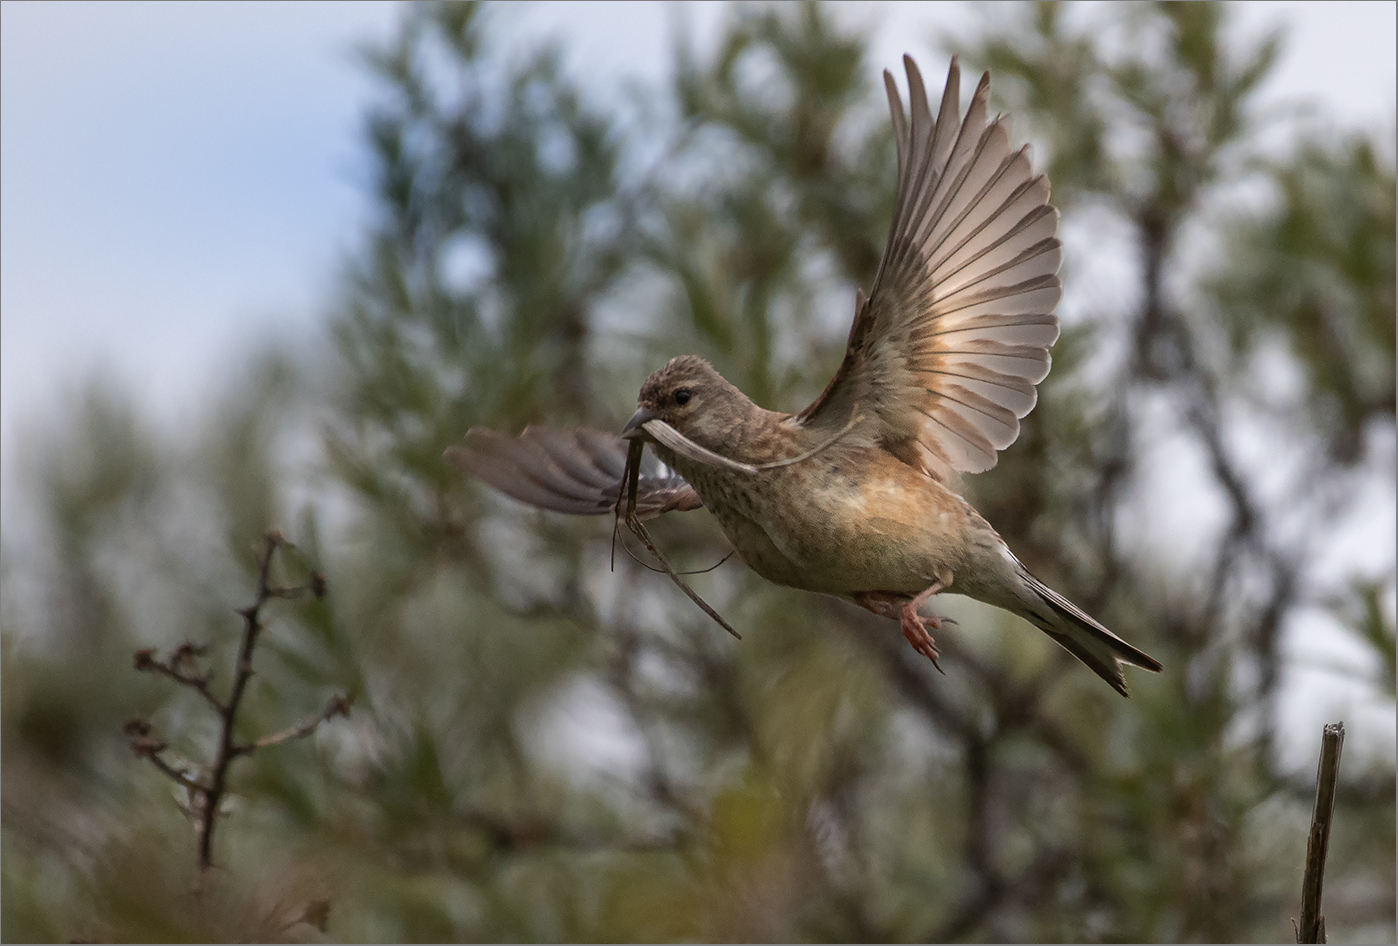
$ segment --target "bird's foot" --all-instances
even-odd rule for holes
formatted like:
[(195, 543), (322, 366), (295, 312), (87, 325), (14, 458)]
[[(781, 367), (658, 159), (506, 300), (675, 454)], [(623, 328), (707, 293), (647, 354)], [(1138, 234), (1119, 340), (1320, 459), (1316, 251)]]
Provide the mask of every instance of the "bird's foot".
[(938, 629), (945, 620), (934, 617), (924, 617), (917, 612), (916, 603), (911, 601), (903, 607), (900, 616), (900, 624), (905, 637), (917, 652), (928, 658), (939, 672), (943, 672), (939, 663), (939, 654), (930, 631)]
[(855, 603), (876, 614), (899, 621), (905, 637), (917, 652), (928, 657), (940, 673), (939, 654), (930, 631), (939, 629), (943, 624), (957, 625), (952, 618), (924, 617), (918, 613), (921, 606), (944, 587), (939, 581), (910, 599), (906, 594), (891, 592), (864, 592), (853, 595)]

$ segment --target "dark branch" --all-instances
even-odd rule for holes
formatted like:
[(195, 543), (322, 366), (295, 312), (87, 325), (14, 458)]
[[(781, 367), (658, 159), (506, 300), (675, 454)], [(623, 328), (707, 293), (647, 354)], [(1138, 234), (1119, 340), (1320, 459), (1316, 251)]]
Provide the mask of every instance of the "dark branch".
[(244, 618), (244, 628), (236, 661), (231, 692), (222, 712), (218, 748), (212, 768), (210, 785), (202, 800), (198, 833), (198, 860), (201, 871), (212, 865), (212, 843), (218, 810), (227, 788), (228, 771), (232, 761), (239, 754), (233, 740), (233, 731), (237, 713), (248, 682), (253, 674), (252, 655), (261, 628), (260, 611), (274, 593), (269, 578), (272, 560), (277, 549), (284, 541), (279, 531), (273, 530), (266, 535), (263, 553), (259, 564), (257, 597), (253, 605), (238, 611)]
[(208, 687), (212, 674), (198, 672), (194, 665), (194, 658), (202, 655), (206, 649), (186, 642), (178, 647), (168, 662), (157, 659), (153, 648), (147, 648), (136, 651), (132, 665), (137, 671), (157, 673), (197, 692), (219, 713), (224, 712), (224, 706)]
[(136, 718), (127, 723), (125, 731), (129, 738), (132, 750), (137, 756), (148, 759), (158, 770), (193, 793), (207, 792), (207, 787), (179, 768), (168, 763), (161, 755), (168, 745), (150, 735), (150, 725), (145, 719)]
[(1318, 766), (1316, 799), (1309, 838), (1302, 896), (1302, 909), (1298, 943), (1326, 943), (1324, 920), (1321, 910), (1324, 873), (1339, 772), (1339, 765), (1344, 735), (1343, 722), (1324, 726), (1320, 759)]
[(133, 751), (190, 792), (189, 814), (195, 819), (200, 872), (212, 866), (213, 837), (222, 801), (227, 791), (229, 770), (233, 760), (252, 751), (309, 735), (322, 723), (338, 715), (348, 715), (350, 700), (343, 695), (333, 698), (323, 713), (288, 729), (244, 745), (235, 744), (233, 735), (238, 713), (253, 671), (252, 655), (261, 629), (261, 611), (270, 599), (294, 599), (308, 593), (322, 599), (327, 591), (324, 577), (314, 572), (307, 583), (297, 586), (274, 586), (270, 580), (272, 560), (278, 548), (287, 544), (278, 530), (267, 533), (258, 565), (257, 594), (254, 604), (236, 611), (245, 619), (228, 700), (219, 700), (208, 687), (213, 673), (199, 669), (198, 660), (207, 649), (188, 642), (179, 645), (166, 662), (157, 658), (152, 647), (136, 651), (132, 665), (137, 671), (156, 673), (198, 693), (215, 710), (220, 720), (218, 744), (206, 781), (196, 778), (162, 758), (166, 744), (152, 735), (149, 723), (138, 718), (127, 724), (126, 731)]

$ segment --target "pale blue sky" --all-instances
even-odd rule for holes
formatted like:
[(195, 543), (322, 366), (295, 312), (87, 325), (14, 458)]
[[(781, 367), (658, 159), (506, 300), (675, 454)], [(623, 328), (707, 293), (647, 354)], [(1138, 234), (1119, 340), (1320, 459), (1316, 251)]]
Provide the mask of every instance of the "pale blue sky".
[[(180, 423), (246, 342), (270, 330), (307, 331), (317, 323), (335, 278), (336, 264), (353, 245), (366, 207), (358, 123), (371, 85), (352, 53), (358, 43), (387, 37), (399, 12), (394, 3), (36, 3), (7, 0), (0, 9), (0, 171), (0, 332), (0, 445), (8, 473), (18, 423), (56, 404), (56, 395), (99, 367), (129, 386), (165, 422)], [(1253, 4), (1239, 11), (1248, 32), (1280, 20), (1294, 24), (1289, 51), (1266, 97), (1313, 99), (1338, 120), (1393, 125), (1395, 3)], [(571, 66), (603, 95), (614, 94), (626, 77), (657, 81), (665, 75), (671, 10), (660, 4), (542, 4), (502, 14), (502, 32), (528, 43), (548, 34), (564, 39)], [(845, 9), (845, 16), (882, 18), (874, 59), (892, 64), (903, 50), (926, 50), (933, 29), (966, 19), (964, 6), (928, 4), (879, 4)], [(711, 34), (723, 10), (713, 4), (687, 4), (685, 12), (698, 32)]]

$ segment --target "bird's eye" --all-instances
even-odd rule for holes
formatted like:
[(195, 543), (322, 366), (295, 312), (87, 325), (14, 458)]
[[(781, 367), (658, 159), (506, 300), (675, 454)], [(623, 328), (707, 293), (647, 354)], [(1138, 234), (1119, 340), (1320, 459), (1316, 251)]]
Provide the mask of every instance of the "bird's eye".
[(682, 406), (688, 403), (692, 396), (692, 392), (684, 388), (676, 390), (673, 396), (675, 404)]

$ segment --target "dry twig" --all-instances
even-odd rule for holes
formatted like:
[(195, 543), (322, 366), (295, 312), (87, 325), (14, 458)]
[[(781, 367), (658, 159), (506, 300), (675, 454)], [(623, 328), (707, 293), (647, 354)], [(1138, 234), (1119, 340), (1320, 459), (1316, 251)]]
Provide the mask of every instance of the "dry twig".
[[(631, 441), (624, 475), (624, 482), (627, 493), (624, 519), (628, 527), (643, 543), (660, 564), (665, 572), (678, 587), (708, 615), (734, 637), (741, 640), (741, 635), (681, 578), (655, 544), (636, 511), (636, 505), (641, 456), (645, 443), (638, 437)], [(622, 513), (619, 505), (618, 514)]]
[(237, 611), (245, 619), (228, 699), (220, 700), (209, 687), (213, 672), (199, 668), (199, 660), (207, 649), (188, 642), (179, 645), (167, 660), (161, 661), (152, 647), (136, 651), (133, 662), (134, 670), (162, 675), (196, 692), (214, 709), (220, 720), (218, 742), (213, 761), (203, 776), (195, 777), (164, 758), (166, 743), (153, 736), (149, 721), (135, 718), (125, 728), (134, 753), (149, 760), (157, 769), (188, 791), (189, 800), (186, 811), (196, 821), (197, 859), (201, 873), (212, 865), (213, 837), (221, 804), (228, 790), (228, 773), (234, 759), (260, 749), (310, 735), (325, 721), (349, 713), (350, 699), (342, 694), (333, 698), (323, 713), (282, 731), (242, 745), (234, 741), (235, 722), (249, 681), (253, 674), (252, 657), (261, 630), (261, 609), (273, 598), (293, 599), (308, 593), (323, 599), (326, 588), (324, 579), (319, 573), (312, 573), (306, 584), (287, 587), (273, 585), (270, 580), (271, 563), (279, 546), (289, 546), (279, 531), (268, 532), (259, 562), (257, 596), (253, 604)]
[(1317, 792), (1308, 844), (1306, 865), (1303, 883), (1301, 920), (1297, 934), (1297, 943), (1326, 943), (1324, 918), (1321, 912), (1323, 880), (1338, 780), (1340, 758), (1344, 735), (1343, 721), (1324, 726), (1317, 780)]

